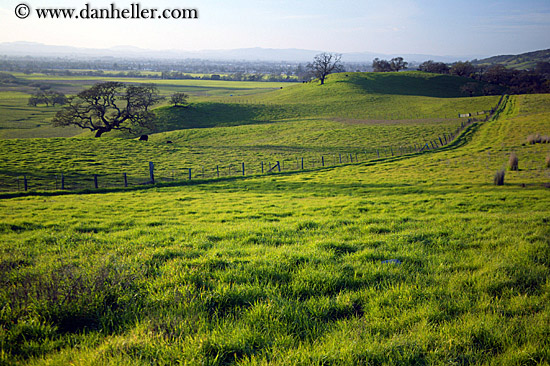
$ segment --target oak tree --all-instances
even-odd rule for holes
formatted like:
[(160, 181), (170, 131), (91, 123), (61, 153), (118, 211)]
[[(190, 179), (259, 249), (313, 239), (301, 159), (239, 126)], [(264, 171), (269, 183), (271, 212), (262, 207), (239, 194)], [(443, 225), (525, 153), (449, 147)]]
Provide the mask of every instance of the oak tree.
[(171, 103), (174, 104), (174, 107), (178, 106), (178, 104), (183, 105), (187, 103), (188, 95), (183, 92), (177, 92), (173, 94), (172, 94), (170, 98)]
[(308, 63), (306, 67), (313, 76), (314, 77), (320, 80), (322, 86), (326, 78), (331, 73), (343, 71), (343, 66), (341, 63), (341, 56), (343, 55), (338, 54), (326, 53), (322, 53), (315, 56), (313, 63)]
[(133, 85), (126, 85), (120, 82), (105, 82), (94, 85), (90, 88), (79, 93), (75, 96), (68, 99), (68, 104), (57, 113), (53, 120), (54, 126), (76, 126), (94, 131), (96, 137), (100, 137), (103, 133), (115, 130), (133, 131), (131, 129), (139, 126), (148, 129), (154, 128), (155, 114), (149, 109), (161, 100), (157, 87), (151, 84)]
[(373, 59), (372, 67), (375, 72), (390, 72), (394, 71), (397, 72), (408, 67), (408, 63), (404, 61), (402, 57), (391, 58), (390, 62), (386, 60), (381, 60), (378, 58)]

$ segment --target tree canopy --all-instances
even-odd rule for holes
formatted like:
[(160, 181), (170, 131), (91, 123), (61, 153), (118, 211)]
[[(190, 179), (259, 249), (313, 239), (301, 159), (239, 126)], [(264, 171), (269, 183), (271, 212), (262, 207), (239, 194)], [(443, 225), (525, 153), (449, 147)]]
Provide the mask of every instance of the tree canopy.
[(160, 101), (158, 90), (153, 84), (133, 85), (126, 85), (120, 82), (105, 82), (94, 85), (90, 88), (79, 93), (74, 97), (69, 98), (67, 105), (57, 113), (53, 120), (54, 126), (76, 126), (96, 132), (94, 136), (99, 137), (104, 133), (114, 130), (121, 130), (132, 131), (132, 128), (139, 127), (150, 129), (154, 127), (155, 114), (148, 109)]
[(475, 73), (476, 69), (472, 63), (468, 61), (464, 62), (462, 61), (458, 61), (453, 64), (449, 70), (451, 75), (470, 77)]
[(393, 71), (397, 72), (408, 67), (408, 63), (404, 61), (403, 57), (398, 57), (390, 59), (390, 61), (385, 60), (381, 60), (378, 58), (373, 59), (372, 67), (375, 72), (389, 72)]
[(442, 62), (436, 62), (432, 60), (431, 60), (423, 62), (419, 67), (418, 70), (421, 71), (432, 73), (447, 74), (449, 73), (449, 66), (446, 64)]
[(28, 101), (28, 105), (32, 106), (36, 106), (39, 104), (46, 104), (46, 106), (53, 105), (53, 106), (58, 105), (65, 105), (68, 101), (66, 96), (62, 93), (54, 91), (41, 91), (41, 90), (32, 94)]
[(306, 67), (313, 76), (314, 77), (320, 80), (322, 86), (326, 78), (331, 73), (343, 71), (343, 66), (341, 63), (341, 54), (322, 53), (315, 56), (313, 63), (308, 63)]
[(175, 108), (179, 103), (179, 105), (183, 105), (187, 103), (188, 95), (183, 92), (177, 92), (173, 94), (172, 94), (170, 98), (171, 103), (174, 104)]

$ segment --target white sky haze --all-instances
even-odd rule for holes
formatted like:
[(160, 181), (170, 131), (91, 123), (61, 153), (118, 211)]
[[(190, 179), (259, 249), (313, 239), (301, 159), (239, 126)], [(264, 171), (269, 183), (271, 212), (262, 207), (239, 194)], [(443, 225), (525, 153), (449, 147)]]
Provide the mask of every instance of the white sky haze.
[[(371, 52), (391, 54), (414, 53), (441, 55), (483, 55), (512, 54), (550, 48), (550, 0), (499, 1), (485, 0), (464, 0), (458, 1), (436, 0), (282, 0), (278, 1), (252, 0), (144, 0), (140, 1), (112, 0), (0, 0), (0, 42), (28, 41), (48, 44), (95, 48), (106, 48), (122, 45), (158, 50), (171, 49), (192, 51), (210, 49), (229, 49), (255, 47), (272, 48), (295, 48), (336, 52)], [(199, 19), (149, 19), (145, 20), (117, 19), (100, 20), (94, 19), (38, 19), (35, 8), (75, 8), (79, 12), (87, 3), (93, 8), (107, 8), (113, 3), (118, 8), (123, 9), (139, 3), (142, 8), (181, 8), (198, 9)], [(31, 14), (25, 20), (15, 17), (15, 7), (22, 2), (31, 8)]]

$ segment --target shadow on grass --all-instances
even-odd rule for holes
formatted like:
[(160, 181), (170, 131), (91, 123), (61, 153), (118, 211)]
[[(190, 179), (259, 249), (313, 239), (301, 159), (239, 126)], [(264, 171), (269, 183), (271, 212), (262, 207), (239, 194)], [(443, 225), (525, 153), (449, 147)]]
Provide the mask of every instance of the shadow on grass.
[[(73, 191), (33, 191), (6, 193), (0, 194), (0, 199), (30, 196), (50, 196), (74, 194), (82, 194), (105, 193), (134, 191), (155, 188), (188, 186), (195, 185), (205, 185), (222, 182), (243, 182), (249, 179), (261, 177), (294, 175), (304, 173), (316, 172), (333, 170), (350, 165), (371, 166), (380, 163), (396, 162), (418, 156), (453, 150), (464, 146), (469, 143), (483, 122), (475, 122), (468, 126), (452, 141), (447, 145), (435, 149), (395, 156), (374, 159), (367, 162), (343, 164), (335, 166), (274, 173), (227, 177), (208, 179), (200, 179), (168, 182), (127, 187), (91, 189), (85, 189)], [(328, 184), (315, 182), (306, 183), (300, 182), (284, 182), (284, 190), (299, 190), (303, 192), (309, 191), (316, 193), (323, 191), (335, 191), (335, 183)], [(418, 193), (418, 185), (386, 183), (382, 184), (363, 184), (352, 183), (338, 186), (340, 190), (364, 188), (375, 189), (390, 189), (410, 187), (412, 193)], [(502, 98), (492, 119), (498, 118), (499, 113), (506, 108), (507, 98)], [(449, 184), (450, 188), (442, 191), (441, 193), (456, 191), (456, 184)], [(257, 184), (263, 190), (270, 189), (271, 183)], [(281, 190), (281, 183), (273, 185), (272, 189)], [(221, 189), (218, 184), (212, 189)], [(491, 184), (483, 184), (479, 186), (487, 187)], [(429, 192), (434, 192), (432, 187)], [(311, 189), (305, 189), (308, 185)]]

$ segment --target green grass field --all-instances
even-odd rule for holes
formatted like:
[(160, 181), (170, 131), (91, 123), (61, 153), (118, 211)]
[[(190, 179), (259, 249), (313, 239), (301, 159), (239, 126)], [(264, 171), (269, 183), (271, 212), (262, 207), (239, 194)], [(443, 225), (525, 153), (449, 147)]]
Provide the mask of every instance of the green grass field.
[[(121, 81), (115, 77), (103, 77), (69, 76), (65, 77), (40, 74), (32, 74), (28, 75), (15, 73), (15, 76), (31, 84), (28, 85), (0, 85), (0, 138), (71, 137), (82, 133), (82, 129), (64, 128), (55, 128), (49, 123), (60, 107), (47, 107), (43, 105), (32, 107), (27, 105), (29, 96), (41, 86), (47, 85), (53, 90), (69, 95), (73, 95), (97, 83), (107, 81)], [(214, 97), (240, 97), (272, 91), (288, 85), (288, 83), (258, 82), (240, 82), (201, 80), (164, 80), (140, 78), (122, 78), (123, 83), (155, 83), (158, 87), (161, 95), (167, 97), (176, 92), (184, 92), (190, 95), (190, 101), (194, 103), (210, 99)], [(165, 100), (164, 105), (169, 102)]]
[[(542, 365), (550, 363), (550, 191), (544, 185), (550, 183), (550, 170), (544, 160), (550, 153), (549, 144), (526, 145), (527, 136), (534, 133), (550, 135), (550, 95), (507, 96), (492, 120), (473, 124), (450, 146), (416, 155), (372, 160), (368, 162), (302, 172), (256, 176), (197, 184), (89, 194), (40, 194), (0, 199), (0, 362), (7, 364), (145, 365), (149, 364), (260, 365), (414, 365), (431, 364)], [(53, 172), (55, 167), (91, 172), (112, 169), (138, 169), (153, 156), (162, 165), (179, 166), (220, 154), (229, 159), (255, 150), (259, 157), (292, 148), (313, 154), (416, 139), (455, 125), (452, 120), (422, 119), (408, 121), (337, 118), (326, 111), (321, 115), (250, 125), (169, 131), (154, 135), (147, 144), (120, 138), (26, 139), (1, 141), (4, 176), (30, 169), (40, 172)], [(512, 151), (519, 156), (519, 171), (506, 171), (504, 186), (493, 186), (493, 174), (506, 165)], [(258, 95), (256, 103), (285, 103), (283, 94), (299, 93), (283, 87), (281, 96)], [(432, 111), (457, 97), (449, 94), (444, 98), (421, 96)], [(291, 87), (311, 89), (313, 103), (322, 91), (311, 84)], [(481, 98), (459, 98), (458, 103), (476, 107)], [(493, 108), (497, 101), (489, 98), (478, 106)]]
[[(412, 72), (382, 75), (363, 73), (331, 75), (324, 86), (313, 83), (289, 85), (274, 90), (273, 86), (282, 84), (187, 80), (179, 81), (161, 80), (160, 87), (164, 94), (173, 84), (185, 89), (191, 84), (210, 89), (208, 97), (195, 95), (188, 108), (165, 106), (157, 109), (157, 131), (146, 144), (130, 139), (136, 136), (114, 132), (94, 142), (88, 132), (75, 139), (62, 138), (30, 141), (23, 139), (0, 140), (0, 154), (5, 157), (0, 175), (2, 191), (21, 189), (24, 175), (34, 189), (53, 189), (60, 187), (59, 178), (61, 174), (74, 182), (67, 187), (93, 188), (93, 174), (99, 175), (99, 186), (123, 185), (122, 174), (127, 173), (135, 183), (142, 183), (148, 180), (148, 161), (155, 162), (158, 177), (166, 179), (187, 179), (189, 167), (196, 178), (238, 175), (243, 162), (247, 173), (255, 174), (267, 171), (277, 161), (281, 162), (282, 170), (299, 169), (303, 157), (305, 169), (357, 161), (364, 161), (399, 153), (406, 146), (407, 151), (443, 137), (460, 126), (466, 120), (458, 118), (458, 113), (487, 111), (496, 106), (499, 96), (468, 98), (458, 97), (465, 79)], [(1, 131), (27, 137), (38, 137), (43, 130), (6, 129)], [(85, 79), (56, 77), (49, 82), (81, 82)], [(80, 132), (74, 129), (49, 129), (69, 135)], [(51, 114), (55, 108), (37, 107)], [(234, 93), (232, 97), (222, 97), (223, 93)], [(31, 75), (30, 78), (44, 78), (44, 75)], [(394, 78), (402, 79), (401, 88)], [(416, 88), (419, 95), (411, 95)], [(438, 92), (444, 97), (434, 97)]]
[[(157, 110), (160, 118), (156, 132), (179, 130), (183, 128), (197, 128), (283, 121), (289, 119), (337, 119), (350, 122), (377, 120), (423, 120), (427, 119), (456, 120), (459, 113), (475, 113), (489, 110), (497, 105), (498, 96), (465, 98), (460, 89), (469, 79), (414, 72), (398, 73), (355, 73), (331, 75), (324, 86), (313, 83), (301, 84), (261, 82), (243, 82), (200, 80), (164, 80), (137, 78), (124, 78), (123, 82), (134, 83), (154, 82), (159, 88), (161, 95), (166, 96), (182, 91), (190, 95), (190, 108), (171, 108), (165, 104)], [(29, 93), (33, 91), (27, 87), (12, 87), (0, 89), (0, 104), (3, 112), (0, 116), (0, 138), (65, 137), (80, 134), (78, 129), (52, 128), (49, 123), (58, 108), (40, 106), (32, 108), (26, 105)], [(14, 74), (19, 78), (31, 82), (50, 85), (52, 89), (71, 95), (100, 81), (118, 80), (112, 77), (66, 77), (37, 74)]]

